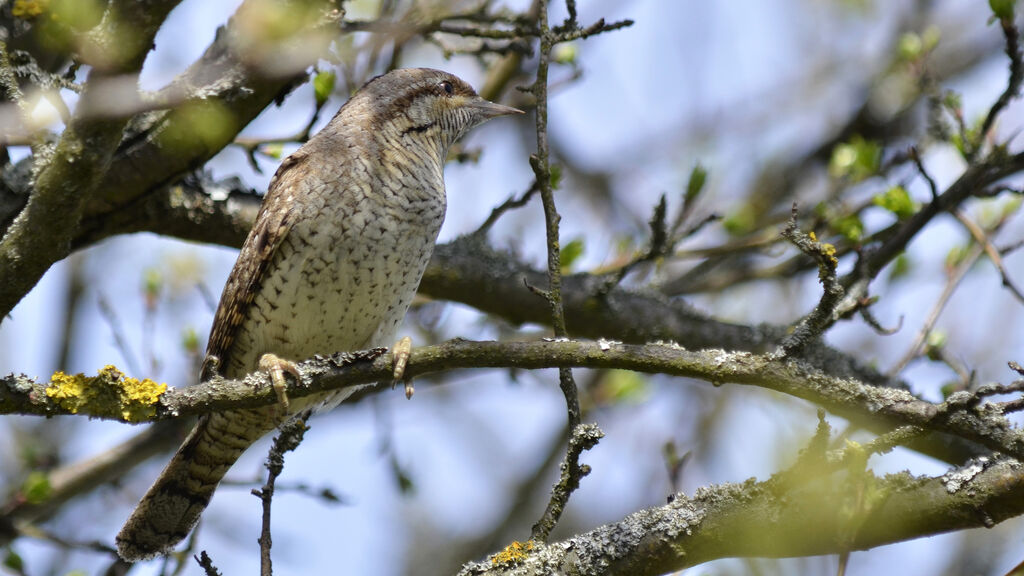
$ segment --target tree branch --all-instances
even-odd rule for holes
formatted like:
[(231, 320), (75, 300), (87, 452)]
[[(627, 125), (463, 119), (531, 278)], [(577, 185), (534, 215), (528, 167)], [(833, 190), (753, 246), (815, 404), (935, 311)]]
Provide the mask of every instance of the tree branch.
[(692, 498), (678, 494), (665, 506), (638, 511), (619, 521), (547, 546), (538, 543), (507, 563), (496, 560), (465, 565), (459, 576), (539, 575), (566, 574), (655, 576), (727, 557), (786, 557), (832, 554), (873, 547), (956, 530), (991, 526), (1024, 513), (1024, 476), (1019, 462), (1011, 459), (983, 459), (940, 477), (916, 478), (905, 472), (879, 477), (865, 471), (860, 481), (870, 490), (861, 511), (851, 512), (854, 497), (846, 483), (808, 472), (798, 477), (783, 472), (762, 483), (752, 479), (740, 484), (725, 484), (699, 489)]
[[(1013, 427), (1003, 416), (999, 405), (981, 403), (981, 397), (964, 392), (954, 394), (943, 404), (934, 404), (918, 399), (905, 391), (872, 386), (856, 380), (831, 376), (799, 361), (776, 361), (771, 354), (757, 355), (719, 350), (688, 351), (674, 344), (633, 345), (604, 341), (477, 342), (454, 340), (440, 345), (415, 348), (405, 372), (411, 378), (463, 368), (610, 368), (699, 379), (717, 385), (728, 383), (758, 386), (807, 400), (837, 415), (858, 422), (866, 420), (890, 429), (908, 425), (958, 436), (994, 450), (1024, 459), (1024, 432)], [(266, 406), (278, 401), (267, 374), (256, 372), (240, 380), (212, 379), (201, 386), (169, 390), (144, 407), (147, 416), (130, 421), (157, 421), (182, 416)], [(70, 403), (49, 397), (46, 390), (52, 383), (36, 382), (25, 376), (10, 375), (0, 380), (0, 414), (50, 415), (76, 413), (102, 419), (126, 421), (126, 405), (110, 400), (109, 388), (117, 392), (126, 387), (100, 378), (90, 382), (89, 399), (72, 398)], [(299, 365), (309, 381), (288, 385), (287, 394), (291, 399), (357, 385), (389, 381), (393, 360), (384, 348), (312, 359)]]
[[(104, 99), (103, 84), (111, 77), (127, 73), (137, 73), (160, 25), (168, 13), (181, 0), (165, 0), (146, 3), (145, 7), (133, 2), (115, 1), (109, 5), (100, 24), (89, 35), (91, 40), (86, 51), (93, 66), (74, 117), (60, 138), (49, 160), (34, 159), (40, 169), (27, 204), (0, 239), (0, 276), (6, 279), (0, 292), (0, 318), (4, 318), (53, 264), (70, 253), (72, 237), (79, 226), (85, 207), (106, 174), (128, 118), (96, 120), (88, 111)], [(124, 30), (131, 22), (132, 30)]]

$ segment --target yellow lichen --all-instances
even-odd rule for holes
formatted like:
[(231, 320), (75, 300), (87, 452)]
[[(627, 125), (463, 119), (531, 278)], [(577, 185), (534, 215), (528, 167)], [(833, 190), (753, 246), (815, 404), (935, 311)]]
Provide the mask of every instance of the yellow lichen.
[(827, 256), (832, 267), (834, 267), (838, 264), (838, 260), (835, 256), (836, 252), (836, 248), (833, 244), (829, 243), (821, 243), (822, 250), (825, 256)]
[(12, 9), (12, 15), (17, 18), (30, 19), (39, 15), (45, 10), (48, 0), (15, 0)]
[(88, 377), (83, 374), (69, 375), (60, 371), (53, 374), (50, 385), (46, 388), (46, 394), (60, 407), (72, 413), (83, 411), (95, 416), (119, 418), (129, 422), (138, 422), (150, 419), (156, 412), (156, 406), (160, 396), (168, 389), (166, 384), (159, 384), (149, 379), (128, 378), (113, 365), (107, 365), (99, 371), (97, 376)]
[(514, 541), (503, 550), (495, 554), (492, 558), (492, 563), (496, 565), (521, 562), (526, 559), (528, 552), (534, 548), (533, 541), (522, 542)]

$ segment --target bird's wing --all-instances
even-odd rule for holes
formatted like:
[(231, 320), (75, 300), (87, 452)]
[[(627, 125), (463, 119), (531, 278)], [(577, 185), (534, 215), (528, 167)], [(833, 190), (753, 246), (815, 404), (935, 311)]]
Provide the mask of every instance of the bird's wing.
[(291, 228), (294, 215), (290, 207), (294, 202), (292, 196), (301, 171), (296, 169), (306, 163), (309, 154), (299, 150), (284, 160), (272, 179), (253, 228), (247, 238), (226, 283), (214, 320), (199, 381), (205, 381), (217, 373), (217, 366), (226, 367), (237, 332), (263, 280), (272, 258)]

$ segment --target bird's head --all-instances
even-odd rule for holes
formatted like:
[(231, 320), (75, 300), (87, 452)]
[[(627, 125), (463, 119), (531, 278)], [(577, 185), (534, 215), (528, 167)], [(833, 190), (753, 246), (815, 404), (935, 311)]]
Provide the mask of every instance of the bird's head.
[(400, 145), (419, 145), (438, 146), (443, 158), (449, 146), (466, 134), (469, 130), (491, 118), (504, 115), (523, 113), (518, 109), (490, 102), (479, 96), (468, 83), (447, 72), (424, 68), (395, 70), (371, 80), (353, 96), (352, 102), (373, 115), (371, 122), (392, 138), (398, 138)]

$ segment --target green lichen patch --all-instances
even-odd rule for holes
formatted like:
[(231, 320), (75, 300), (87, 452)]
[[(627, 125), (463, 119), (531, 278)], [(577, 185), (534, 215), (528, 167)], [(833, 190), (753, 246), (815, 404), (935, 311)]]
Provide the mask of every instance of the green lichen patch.
[(99, 371), (96, 376), (88, 377), (81, 373), (70, 375), (60, 371), (54, 373), (50, 384), (46, 389), (46, 394), (60, 407), (72, 413), (84, 412), (97, 417), (120, 419), (129, 422), (140, 422), (150, 420), (156, 413), (156, 405), (160, 397), (167, 389), (167, 385), (148, 379), (141, 380), (127, 377), (113, 365), (107, 365)]

